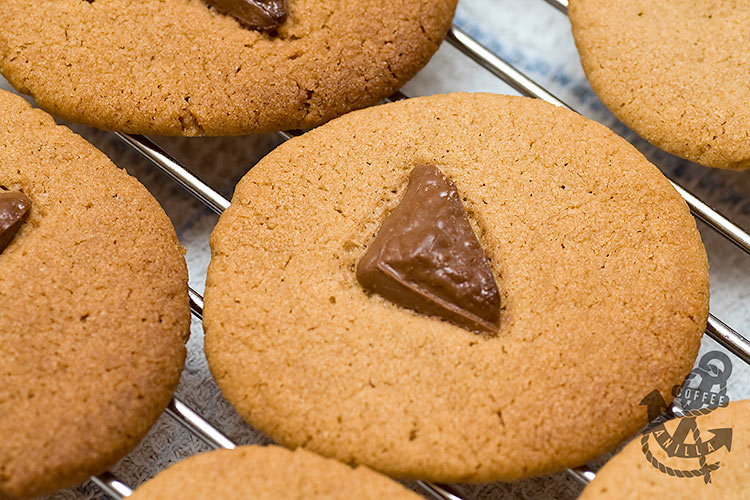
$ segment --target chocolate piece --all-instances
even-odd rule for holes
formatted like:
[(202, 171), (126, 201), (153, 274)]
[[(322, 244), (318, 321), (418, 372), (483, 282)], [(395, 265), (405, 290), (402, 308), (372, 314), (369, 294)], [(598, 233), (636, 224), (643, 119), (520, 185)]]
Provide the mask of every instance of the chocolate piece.
[(0, 192), (0, 252), (4, 250), (10, 243), (18, 230), (28, 216), (31, 205), (31, 200), (21, 192), (9, 192)]
[(384, 222), (378, 234), (357, 266), (356, 276), (362, 286), (397, 304), (425, 314), (435, 315), (469, 330), (494, 334), (499, 329), (500, 303), (498, 288), (480, 244), (473, 231), (455, 185), (451, 182), (433, 165), (415, 167), (411, 173), (406, 193), (400, 203)]
[(285, 20), (287, 16), (286, 0), (205, 0), (222, 12), (235, 18), (240, 22), (253, 29), (264, 31), (272, 31), (278, 28)]

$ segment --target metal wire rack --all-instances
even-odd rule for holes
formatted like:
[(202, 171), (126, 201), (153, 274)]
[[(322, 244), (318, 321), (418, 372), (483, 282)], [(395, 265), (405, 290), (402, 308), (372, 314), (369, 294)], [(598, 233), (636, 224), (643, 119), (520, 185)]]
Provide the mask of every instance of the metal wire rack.
[[(541, 99), (558, 107), (572, 108), (516, 68), (482, 45), (454, 24), (447, 35), (447, 42), (523, 95)], [(216, 214), (220, 214), (229, 207), (230, 201), (192, 173), (182, 164), (149, 139), (143, 136), (116, 133), (117, 137), (143, 156)], [(694, 216), (705, 223), (750, 256), (750, 234), (712, 208), (678, 183), (671, 181), (673, 186), (686, 201)], [(231, 449), (236, 447), (235, 443), (179, 399), (173, 397), (166, 410), (167, 414), (211, 447)], [(711, 314), (706, 329), (707, 334), (746, 363), (750, 364), (750, 341)], [(132, 489), (109, 471), (90, 478), (102, 491), (115, 500), (121, 500), (132, 494)], [(418, 485), (430, 496), (439, 500), (464, 500), (451, 487), (418, 480)], [(568, 475), (585, 485), (595, 477), (595, 472), (587, 466), (567, 470)], [(192, 314), (200, 321), (203, 311), (203, 297), (191, 288), (189, 294)], [(544, 0), (567, 16), (568, 0)], [(302, 131), (288, 131), (277, 133), (284, 140), (300, 135)], [(392, 101), (408, 98), (400, 92), (388, 99)]]

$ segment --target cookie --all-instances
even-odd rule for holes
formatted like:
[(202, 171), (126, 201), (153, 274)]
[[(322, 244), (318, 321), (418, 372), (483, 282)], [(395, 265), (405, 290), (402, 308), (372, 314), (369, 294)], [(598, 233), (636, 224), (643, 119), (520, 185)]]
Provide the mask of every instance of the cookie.
[(642, 0), (571, 0), (569, 12), (573, 33), (584, 70), (594, 90), (610, 111), (646, 140), (670, 153), (707, 166), (732, 169), (750, 169), (750, 89), (750, 30), (750, 3), (740, 0), (680, 0), (665, 2)]
[[(747, 483), (750, 476), (750, 401), (737, 401), (729, 404), (729, 406), (695, 418), (699, 439), (704, 443), (699, 447), (713, 450), (705, 456), (705, 467), (710, 471), (710, 483), (706, 483), (705, 475), (700, 471), (701, 463), (699, 458), (685, 457), (675, 455), (671, 457), (655, 442), (655, 438), (647, 436), (647, 446), (644, 447), (642, 436), (632, 441), (597, 473), (595, 479), (583, 492), (580, 500), (609, 499), (617, 500), (651, 498), (689, 498), (698, 500), (723, 499), (730, 500), (747, 498)], [(668, 435), (673, 436), (683, 420), (674, 420), (664, 424)], [(691, 431), (685, 440), (695, 444), (694, 435)]]
[[(184, 358), (190, 318), (187, 291), (187, 270), (173, 226), (157, 202), (138, 181), (113, 165), (101, 152), (65, 127), (57, 126), (50, 115), (32, 108), (21, 98), (0, 90), (0, 185), (5, 195), (23, 196), (28, 200), (26, 218), (15, 216), (17, 230), (0, 254), (0, 430), (0, 498), (25, 498), (72, 486), (109, 467), (131, 450), (163, 411), (178, 382)], [(9, 213), (5, 202), (0, 205), (0, 220)]]
[(233, 6), (238, 0), (142, 0), (60, 1), (44, 3), (8, 0), (0, 13), (0, 71), (21, 92), (31, 94), (42, 108), (67, 119), (110, 130), (166, 135), (229, 135), (313, 127), (353, 109), (369, 106), (394, 93), (429, 61), (449, 29), (457, 0), (289, 0), (285, 14), (265, 16), (281, 24), (268, 32), (246, 10)]
[[(221, 217), (211, 238), (212, 255), (205, 293), (205, 349), (212, 372), (222, 392), (244, 419), (282, 444), (303, 447), (346, 462), (364, 464), (392, 476), (428, 479), (443, 482), (513, 480), (583, 463), (631, 436), (646, 423), (639, 401), (654, 388), (664, 392), (682, 381), (694, 362), (707, 318), (709, 296), (706, 254), (688, 208), (663, 175), (628, 143), (591, 120), (536, 100), (487, 94), (452, 94), (410, 100), (354, 112), (280, 146), (251, 170), (237, 185), (231, 206)], [(478, 332), (436, 312), (428, 314), (367, 289), (359, 282), (356, 270), (375, 241), (388, 234), (389, 219), (398, 215), (420, 165), (434, 165), (455, 188), (500, 293), (498, 331)], [(453, 255), (438, 248), (471, 250), (461, 236), (443, 244), (450, 232), (437, 209), (434, 236), (428, 230), (424, 245), (397, 245), (393, 248), (414, 248), (415, 259), (380, 259), (379, 268), (393, 271), (390, 283), (400, 282), (435, 305), (449, 301), (463, 314), (472, 302), (457, 298), (467, 289), (491, 291), (492, 286), (474, 286), (461, 266), (435, 267)], [(403, 224), (403, 237), (422, 226), (411, 220)], [(448, 198), (451, 189), (438, 187)]]
[(266, 500), (309, 499), (376, 499), (417, 500), (422, 498), (393, 481), (364, 467), (352, 468), (346, 465), (314, 454), (301, 449), (290, 451), (280, 447), (243, 446), (233, 450), (219, 450), (190, 457), (164, 471), (137, 489), (131, 498), (135, 500), (202, 500), (206, 498), (232, 500), (241, 492), (244, 498), (257, 498)]

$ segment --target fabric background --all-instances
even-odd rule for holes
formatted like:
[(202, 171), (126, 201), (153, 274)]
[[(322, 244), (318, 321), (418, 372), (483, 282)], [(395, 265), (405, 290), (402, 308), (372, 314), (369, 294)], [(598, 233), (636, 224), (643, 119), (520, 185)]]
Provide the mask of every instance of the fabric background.
[[(585, 80), (573, 42), (567, 18), (542, 0), (460, 0), (455, 22), (492, 50), (519, 68), (581, 113), (606, 125), (629, 140), (665, 172), (743, 227), (750, 228), (750, 174), (709, 169), (675, 158), (650, 146), (631, 132), (606, 110)], [(75, 125), (74, 129), (110, 156), (115, 163), (140, 179), (161, 203), (174, 223), (182, 244), (186, 247), (191, 287), (202, 293), (209, 258), (208, 239), (217, 217), (109, 133)], [(270, 134), (235, 138), (156, 138), (157, 142), (185, 163), (199, 176), (229, 197), (236, 182), (248, 169), (281, 141)], [(708, 251), (711, 269), (711, 311), (740, 332), (750, 332), (750, 307), (745, 307), (750, 293), (750, 259), (716, 233), (699, 224)], [(222, 398), (211, 378), (202, 350), (202, 330), (199, 322), (194, 320), (187, 363), (177, 395), (239, 443), (265, 443), (269, 441), (243, 422)], [(136, 486), (173, 462), (208, 448), (164, 414), (143, 442), (113, 469), (130, 486)], [(512, 89), (445, 43), (428, 66), (402, 90), (410, 96), (460, 91), (486, 91), (514, 94)], [(563, 473), (516, 483), (459, 487), (467, 499), (575, 499), (582, 488)], [(750, 399), (750, 368), (733, 357), (734, 367), (729, 390), (731, 399)], [(96, 487), (88, 482), (77, 489), (55, 493), (50, 499), (98, 499), (107, 497)], [(715, 343), (706, 337), (702, 351), (716, 349)], [(0, 78), (0, 87), (10, 89), (9, 84)]]

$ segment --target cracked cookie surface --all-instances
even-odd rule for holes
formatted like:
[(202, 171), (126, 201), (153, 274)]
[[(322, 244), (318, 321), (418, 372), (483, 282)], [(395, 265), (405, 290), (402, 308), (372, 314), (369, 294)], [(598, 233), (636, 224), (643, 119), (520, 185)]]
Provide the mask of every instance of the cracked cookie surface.
[[(279, 146), (239, 182), (230, 207), (222, 216), (211, 238), (212, 255), (205, 293), (206, 352), (212, 373), (226, 398), (247, 421), (282, 444), (300, 446), (347, 462), (362, 463), (391, 475), (448, 482), (512, 480), (584, 463), (632, 435), (647, 422), (640, 400), (655, 388), (666, 394), (690, 372), (707, 319), (709, 291), (706, 254), (688, 208), (663, 175), (627, 142), (590, 120), (536, 100), (485, 94), (457, 94), (415, 99), (353, 112)], [(421, 315), (362, 290), (354, 270), (386, 217), (403, 196), (411, 170), (419, 164), (433, 164), (455, 184), (497, 282), (503, 306), (498, 335), (485, 338), (435, 317)]]
[(569, 10), (573, 33), (585, 72), (594, 90), (611, 112), (646, 140), (670, 153), (707, 166), (732, 169), (750, 169), (750, 32), (750, 2), (743, 0), (571, 0)]
[(189, 324), (186, 265), (173, 226), (157, 202), (138, 181), (113, 165), (105, 155), (65, 127), (57, 126), (50, 115), (30, 107), (22, 98), (0, 90), (0, 184), (4, 190), (21, 191), (32, 200), (30, 216), (0, 255), (0, 476), (0, 498), (26, 498), (73, 486), (113, 465), (136, 445), (165, 408), (178, 382), (184, 360)]
[(19, 91), (32, 95), (42, 108), (67, 119), (110, 130), (167, 135), (229, 135), (313, 127), (353, 109), (372, 105), (396, 91), (431, 59), (450, 26), (457, 0), (289, 0), (289, 17), (274, 35), (242, 27), (234, 18), (221, 14), (200, 0), (118, 0), (34, 2), (6, 0), (0, 13), (0, 70)]

